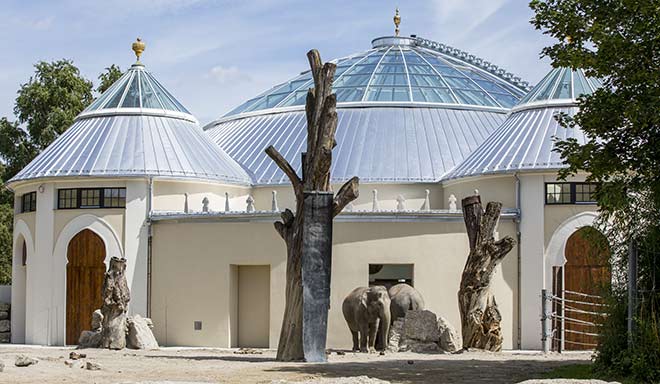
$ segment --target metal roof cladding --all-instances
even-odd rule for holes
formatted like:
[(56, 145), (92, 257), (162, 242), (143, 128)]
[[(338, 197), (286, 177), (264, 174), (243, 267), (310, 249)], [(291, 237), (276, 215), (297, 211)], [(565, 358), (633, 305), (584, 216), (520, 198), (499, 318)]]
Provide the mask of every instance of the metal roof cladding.
[(559, 125), (554, 117), (561, 112), (571, 116), (578, 112), (577, 97), (595, 92), (602, 84), (599, 80), (586, 77), (582, 70), (573, 70), (566, 68), (555, 68), (547, 74), (536, 87), (514, 108), (505, 122), (472, 153), (443, 179), (447, 180), (462, 177), (522, 171), (539, 171), (560, 169), (565, 166), (559, 153), (555, 152), (555, 141), (574, 137), (581, 145), (587, 141), (580, 127), (566, 128)]
[(140, 51), (136, 50), (138, 61), (105, 92), (77, 117), (72, 126), (59, 137), (22, 170), (10, 180), (9, 184), (37, 178), (90, 176), (99, 177), (158, 177), (180, 179), (194, 179), (235, 184), (249, 185), (252, 181), (247, 172), (209, 139), (199, 126), (197, 121), (145, 68), (138, 60), (145, 46), (138, 40)]
[[(338, 119), (337, 146), (333, 152), (332, 182), (341, 182), (357, 174), (363, 182), (383, 183), (436, 182), (474, 150), (504, 121), (506, 114), (528, 91), (527, 82), (475, 56), (451, 47), (418, 37), (391, 36), (374, 39), (370, 50), (331, 61), (338, 65), (332, 90), (336, 91)], [(259, 96), (249, 100), (205, 127), (209, 136), (235, 160), (252, 173), (256, 185), (285, 184), (289, 181), (263, 152), (272, 143), (300, 173), (300, 153), (304, 147), (306, 132), (304, 104), (308, 88), (313, 87), (311, 73), (307, 71), (287, 82), (276, 86)]]

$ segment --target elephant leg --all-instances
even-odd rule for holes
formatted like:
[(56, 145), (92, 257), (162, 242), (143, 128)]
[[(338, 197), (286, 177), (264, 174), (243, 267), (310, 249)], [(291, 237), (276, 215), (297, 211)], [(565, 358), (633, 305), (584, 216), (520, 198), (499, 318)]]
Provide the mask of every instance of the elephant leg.
[(367, 345), (368, 340), (367, 339), (369, 332), (369, 325), (370, 324), (366, 323), (362, 325), (360, 325), (360, 351), (363, 352), (368, 352)]
[(370, 353), (375, 352), (375, 346), (376, 336), (378, 331), (379, 325), (379, 321), (374, 322), (376, 323), (371, 323), (369, 326), (368, 345), (368, 349)]
[(358, 351), (359, 349), (359, 335), (358, 331), (355, 331), (351, 330), (352, 337), (353, 343), (353, 351)]

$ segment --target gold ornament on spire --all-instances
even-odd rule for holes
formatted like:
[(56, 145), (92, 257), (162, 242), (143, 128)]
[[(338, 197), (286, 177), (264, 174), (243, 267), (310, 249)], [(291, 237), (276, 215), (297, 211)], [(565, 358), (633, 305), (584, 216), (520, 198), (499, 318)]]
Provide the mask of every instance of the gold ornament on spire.
[(395, 16), (394, 15), (393, 19), (395, 26), (395, 36), (399, 36), (399, 31), (400, 33), (399, 27), (401, 20), (401, 18), (399, 14), (399, 10), (397, 6)]
[(137, 58), (137, 63), (139, 63), (141, 54), (144, 52), (146, 46), (144, 42), (138, 37), (136, 41), (132, 45), (132, 50), (134, 51)]

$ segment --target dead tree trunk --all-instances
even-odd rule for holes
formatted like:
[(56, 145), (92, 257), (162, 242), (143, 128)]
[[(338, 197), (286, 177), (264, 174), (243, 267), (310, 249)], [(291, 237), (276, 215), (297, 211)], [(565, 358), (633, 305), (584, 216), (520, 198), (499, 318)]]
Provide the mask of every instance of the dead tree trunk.
[(468, 196), (462, 200), (463, 215), (469, 239), (470, 251), (463, 272), (458, 297), (461, 319), (463, 343), (463, 348), (477, 348), (492, 351), (500, 351), (502, 346), (502, 339), (500, 322), (501, 318), (494, 296), (490, 290), (490, 283), (495, 268), (515, 245), (515, 240), (508, 236), (498, 241), (494, 240), (494, 231), (499, 219), (502, 204), (498, 202), (488, 202), (485, 213), (482, 209), (480, 195)]
[[(332, 92), (332, 86), (336, 65), (331, 63), (322, 64), (318, 51), (312, 50), (307, 54), (314, 81), (314, 88), (308, 91), (306, 102), (307, 132), (307, 149), (302, 155), (302, 177), (298, 176), (293, 168), (273, 146), (267, 147), (266, 152), (291, 181), (296, 200), (296, 214), (287, 208), (281, 215), (282, 221), (275, 222), (275, 228), (287, 245), (286, 298), (285, 310), (276, 359), (283, 361), (305, 360), (303, 345), (303, 235), (305, 203), (305, 195), (314, 192), (331, 192), (330, 179), (330, 169), (332, 157), (332, 149), (336, 146), (335, 135), (337, 125), (336, 96)], [(343, 185), (332, 201), (330, 219), (340, 213), (347, 204), (358, 197), (358, 178), (354, 177)], [(313, 259), (312, 264), (327, 266), (327, 260), (322, 263)], [(312, 207), (312, 211), (306, 215), (323, 215)], [(329, 269), (324, 276), (329, 281)], [(311, 252), (309, 257), (320, 257)], [(331, 225), (330, 232), (325, 234), (331, 239)], [(329, 295), (329, 285), (327, 289)]]
[(103, 322), (101, 342), (101, 347), (111, 349), (123, 349), (126, 345), (126, 334), (127, 330), (126, 317), (127, 308), (130, 297), (129, 289), (124, 272), (126, 267), (126, 259), (116, 257), (112, 257), (109, 266), (108, 270), (105, 275), (102, 294), (103, 298), (103, 302), (101, 310), (103, 317)]

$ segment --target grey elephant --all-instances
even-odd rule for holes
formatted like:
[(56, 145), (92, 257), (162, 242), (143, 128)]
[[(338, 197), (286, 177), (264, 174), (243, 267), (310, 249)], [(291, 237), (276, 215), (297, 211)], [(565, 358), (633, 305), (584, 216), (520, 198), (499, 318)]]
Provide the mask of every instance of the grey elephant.
[(386, 350), (388, 346), (388, 337), (390, 325), (390, 299), (386, 288), (382, 286), (375, 286), (371, 287), (360, 287), (356, 288), (344, 299), (342, 307), (343, 314), (350, 330), (352, 335), (353, 345), (353, 351), (370, 352), (376, 351), (374, 347), (376, 339), (376, 335), (380, 325), (381, 337), (386, 342), (382, 350)]
[(409, 310), (424, 310), (424, 300), (420, 293), (413, 287), (405, 283), (401, 283), (393, 286), (388, 291), (391, 302), (391, 318), (392, 322), (396, 321), (399, 318), (405, 317), (406, 312)]

